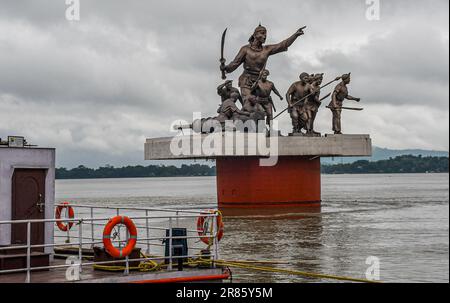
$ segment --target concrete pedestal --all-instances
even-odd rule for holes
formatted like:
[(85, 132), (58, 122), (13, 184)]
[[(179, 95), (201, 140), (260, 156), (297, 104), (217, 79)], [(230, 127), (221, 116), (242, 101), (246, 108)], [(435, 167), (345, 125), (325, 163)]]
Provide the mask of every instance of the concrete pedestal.
[[(203, 152), (193, 152), (194, 139), (186, 137), (184, 142), (190, 142), (187, 152), (175, 155), (170, 148), (174, 146), (172, 138), (164, 138), (148, 139), (145, 145), (145, 159), (150, 160), (189, 159), (215, 159), (217, 171), (217, 197), (219, 209), (226, 215), (267, 214), (290, 212), (320, 211), (321, 195), (320, 157), (371, 156), (372, 147), (370, 137), (366, 135), (328, 135), (324, 137), (312, 137), (296, 136), (269, 138), (268, 142), (270, 146), (276, 146), (276, 154), (278, 158), (274, 166), (265, 166), (261, 165), (260, 159), (267, 157), (267, 154), (261, 154), (258, 150), (252, 149), (256, 143), (245, 137), (240, 147), (226, 145), (227, 139), (216, 141), (221, 143), (214, 154)], [(210, 144), (211, 138), (204, 134), (197, 142)], [(230, 134), (223, 134), (218, 136), (227, 136)]]
[(219, 158), (216, 160), (217, 174), (217, 188), (218, 204), (220, 209), (233, 208), (258, 208), (262, 207), (273, 208), (296, 207), (320, 207), (321, 194), (320, 159), (316, 158), (311, 160), (306, 157), (280, 157), (276, 166), (260, 166), (258, 158), (234, 157)]

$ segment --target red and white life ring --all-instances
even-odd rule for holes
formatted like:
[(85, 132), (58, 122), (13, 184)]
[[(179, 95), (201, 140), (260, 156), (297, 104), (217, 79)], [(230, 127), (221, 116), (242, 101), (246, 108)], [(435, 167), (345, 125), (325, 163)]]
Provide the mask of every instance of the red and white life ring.
[[(103, 242), (106, 252), (111, 256), (115, 258), (122, 258), (130, 255), (134, 248), (136, 244), (137, 240), (137, 230), (135, 225), (131, 219), (125, 216), (116, 216), (108, 221), (104, 229), (103, 234)], [(117, 224), (124, 224), (127, 228), (130, 236), (129, 237), (127, 243), (125, 247), (121, 249), (117, 249), (117, 248), (113, 246), (111, 239), (111, 233), (113, 229)]]
[[(63, 209), (67, 209), (67, 214), (69, 219), (73, 219), (75, 215), (74, 209), (70, 206), (69, 202), (62, 202), (61, 204), (57, 206), (55, 213), (55, 218), (59, 220), (60, 218), (61, 220), (61, 216)], [(74, 222), (69, 222), (66, 224), (62, 222), (64, 221), (57, 221), (56, 223), (58, 227), (61, 231), (67, 231), (71, 229), (74, 224)]]
[(209, 221), (214, 217), (208, 216), (204, 216), (210, 214), (219, 214), (216, 218), (216, 224), (217, 240), (220, 241), (224, 234), (224, 225), (221, 212), (217, 210), (209, 210), (205, 211), (202, 211), (200, 215), (197, 220), (197, 231), (201, 241), (210, 246), (212, 240), (211, 236), (206, 236), (210, 231), (211, 227), (209, 225)]

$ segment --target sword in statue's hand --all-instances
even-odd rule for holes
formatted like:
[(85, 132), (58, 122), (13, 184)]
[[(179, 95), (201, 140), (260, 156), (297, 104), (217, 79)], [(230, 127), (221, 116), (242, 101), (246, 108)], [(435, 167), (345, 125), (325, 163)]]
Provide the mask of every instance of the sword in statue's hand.
[(226, 79), (225, 66), (226, 59), (224, 57), (224, 50), (225, 40), (227, 29), (227, 27), (222, 34), (221, 43), (221, 53), (220, 64), (221, 62), (220, 68), (222, 75), (222, 79), (224, 80)]

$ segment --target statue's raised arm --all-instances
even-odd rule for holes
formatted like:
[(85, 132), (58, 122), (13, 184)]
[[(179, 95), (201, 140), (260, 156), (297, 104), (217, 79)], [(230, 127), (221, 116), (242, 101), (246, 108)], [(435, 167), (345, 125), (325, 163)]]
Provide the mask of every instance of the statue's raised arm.
[(303, 30), (307, 27), (302, 27), (295, 33), (293, 35), (279, 43), (267, 46), (270, 50), (270, 55), (273, 55), (282, 52), (287, 51), (290, 46), (294, 43), (299, 36), (304, 35), (304, 34)]
[(249, 43), (241, 48), (234, 60), (227, 65), (224, 63), (225, 59), (221, 60), (221, 70), (227, 73), (231, 73), (243, 64), (244, 71), (239, 80), (239, 86), (241, 89), (241, 93), (244, 99), (251, 94), (251, 89), (256, 81), (257, 81), (261, 72), (265, 67), (269, 56), (288, 50), (289, 46), (291, 46), (298, 37), (304, 34), (303, 30), (307, 27), (303, 27), (296, 31), (293, 35), (279, 43), (270, 45), (264, 45), (267, 35), (267, 31), (265, 27), (259, 25), (255, 30), (253, 34), (249, 39)]

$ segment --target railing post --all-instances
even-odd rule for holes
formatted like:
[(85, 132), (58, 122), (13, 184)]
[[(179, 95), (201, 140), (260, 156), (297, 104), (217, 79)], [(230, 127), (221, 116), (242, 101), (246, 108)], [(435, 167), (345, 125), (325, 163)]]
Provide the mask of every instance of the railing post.
[[(122, 247), (122, 241), (120, 241), (120, 235), (121, 229), (121, 225), (119, 224), (117, 228), (118, 237), (119, 241), (119, 249), (123, 248)], [(120, 214), (120, 209), (118, 208), (116, 208), (116, 216), (119, 216)]]
[(92, 241), (91, 248), (95, 247), (94, 246), (94, 241), (95, 243), (94, 234), (94, 222), (93, 218), (94, 214), (93, 207), (90, 207), (91, 224), (91, 243)]
[[(125, 258), (125, 263), (126, 263), (124, 274), (127, 275), (129, 274), (129, 258), (128, 254)], [(128, 244), (129, 237), (129, 234), (127, 229), (126, 236), (126, 240)]]
[(27, 268), (26, 283), (30, 283), (31, 281), (31, 276), (30, 278), (31, 272), (31, 222), (27, 222)]
[(213, 218), (213, 236), (214, 234), (213, 243), (214, 249), (213, 264), (213, 268), (216, 268), (216, 262), (218, 259), (218, 240), (217, 242), (218, 230), (217, 226), (218, 220), (218, 213), (216, 212), (214, 217)]
[(168, 270), (172, 270), (172, 237), (173, 237), (172, 232), (172, 225), (173, 225), (172, 221), (172, 217), (170, 217), (169, 220), (169, 261)]
[[(70, 229), (69, 227), (70, 221), (68, 221), (66, 222), (67, 226), (67, 236), (66, 243), (70, 243)], [(68, 209), (69, 208), (65, 208), (66, 218), (69, 218)]]
[(149, 217), (149, 211), (147, 210), (145, 211), (146, 217), (146, 236), (147, 250), (146, 252), (149, 256), (150, 252), (150, 242), (149, 237), (150, 239), (149, 224), (149, 220), (148, 215)]
[(81, 218), (79, 221), (79, 271), (81, 274), (82, 270), (82, 248), (83, 250), (82, 239), (83, 235), (82, 231), (83, 225), (82, 227), (83, 221)]

